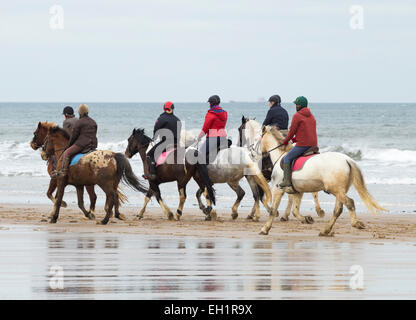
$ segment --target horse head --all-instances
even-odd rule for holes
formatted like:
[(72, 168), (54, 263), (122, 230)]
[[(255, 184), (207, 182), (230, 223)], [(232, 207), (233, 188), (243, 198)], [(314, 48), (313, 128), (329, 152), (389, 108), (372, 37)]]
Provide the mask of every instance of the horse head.
[(69, 138), (70, 138), (68, 133), (63, 129), (56, 125), (53, 125), (48, 128), (47, 134), (43, 148), (44, 153), (48, 157), (53, 154), (59, 151), (63, 151), (64, 150), (68, 143)]
[(151, 138), (145, 135), (144, 129), (140, 128), (138, 129), (133, 129), (133, 131), (131, 135), (128, 139), (128, 145), (125, 151), (125, 155), (129, 158), (131, 158), (138, 152), (142, 149), (146, 150), (152, 140)]
[(54, 122), (39, 122), (37, 127), (33, 134), (34, 135), (30, 143), (30, 145), (33, 150), (37, 150), (43, 146), (46, 140), (47, 134), (48, 136), (48, 131), (49, 127), (54, 126)]

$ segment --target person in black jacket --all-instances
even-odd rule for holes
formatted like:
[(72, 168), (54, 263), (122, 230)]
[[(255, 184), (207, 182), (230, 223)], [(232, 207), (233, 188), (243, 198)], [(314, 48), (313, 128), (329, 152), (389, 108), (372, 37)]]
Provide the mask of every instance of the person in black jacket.
[(279, 95), (274, 95), (269, 98), (269, 104), (270, 108), (265, 119), (263, 123), (263, 125), (272, 125), (277, 126), (279, 130), (286, 130), (288, 129), (288, 125), (289, 119), (288, 113), (281, 105), (281, 99)]
[[(175, 146), (179, 143), (180, 139), (181, 127), (181, 123), (180, 119), (173, 114), (174, 106), (172, 102), (169, 101), (164, 104), (164, 113), (161, 114), (155, 123), (153, 135), (153, 140), (159, 137), (160, 141), (152, 147), (152, 148), (147, 154), (147, 162), (149, 169), (146, 175), (146, 167), (144, 177), (151, 180), (155, 180), (157, 178), (155, 173), (156, 169), (156, 159), (170, 146)], [(156, 149), (158, 154), (155, 154)]]

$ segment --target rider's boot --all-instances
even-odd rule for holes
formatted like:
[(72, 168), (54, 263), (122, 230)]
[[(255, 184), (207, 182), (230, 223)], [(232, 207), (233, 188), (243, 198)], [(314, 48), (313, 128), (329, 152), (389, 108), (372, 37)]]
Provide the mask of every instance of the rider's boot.
[(292, 186), (291, 176), (292, 172), (291, 168), (291, 164), (289, 162), (288, 164), (284, 163), (283, 165), (284, 177), (282, 183), (279, 184), (280, 189), (281, 188), (290, 187)]
[(71, 158), (67, 157), (64, 157), (63, 160), (61, 170), (59, 170), (58, 175), (62, 177), (66, 177), (68, 175), (68, 171), (70, 163)]

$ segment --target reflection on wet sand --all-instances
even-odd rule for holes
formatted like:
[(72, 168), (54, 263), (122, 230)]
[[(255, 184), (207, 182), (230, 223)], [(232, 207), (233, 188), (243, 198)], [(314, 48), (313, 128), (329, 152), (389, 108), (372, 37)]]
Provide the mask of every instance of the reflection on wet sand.
[[(387, 244), (381, 245), (325, 241), (319, 242), (282, 241), (274, 242), (258, 239), (212, 239), (156, 237), (139, 235), (74, 233), (55, 233), (44, 231), (33, 232), (29, 227), (13, 226), (0, 233), (0, 298), (7, 299), (152, 299), (226, 299), (364, 298), (414, 298), (416, 283), (415, 269), (416, 265), (415, 247), (408, 244)], [(352, 290), (349, 285), (351, 277), (349, 270), (352, 265), (362, 265), (365, 277), (363, 290)], [(57, 278), (50, 267), (63, 269), (63, 288), (54, 288), (50, 283)]]

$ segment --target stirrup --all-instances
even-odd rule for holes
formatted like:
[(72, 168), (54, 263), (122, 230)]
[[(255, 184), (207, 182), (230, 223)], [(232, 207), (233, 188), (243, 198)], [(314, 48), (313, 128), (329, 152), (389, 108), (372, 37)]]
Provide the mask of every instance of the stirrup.
[(294, 186), (284, 186), (286, 187), (281, 187), (281, 188), (285, 193), (292, 194), (299, 193), (292, 187)]

